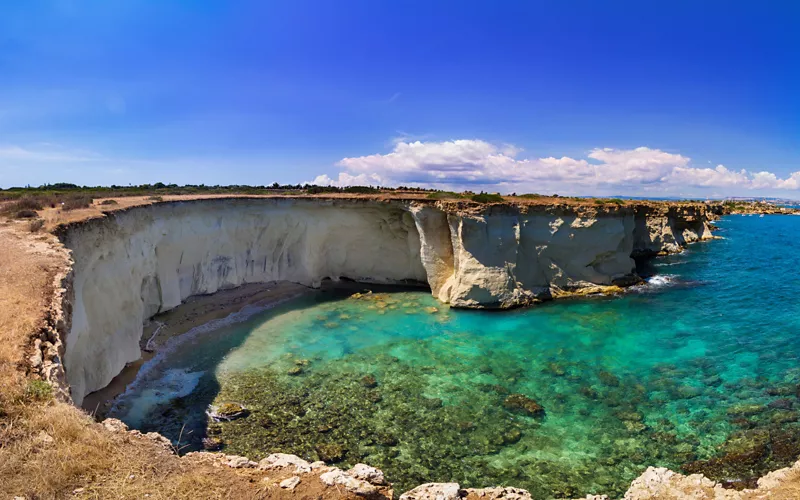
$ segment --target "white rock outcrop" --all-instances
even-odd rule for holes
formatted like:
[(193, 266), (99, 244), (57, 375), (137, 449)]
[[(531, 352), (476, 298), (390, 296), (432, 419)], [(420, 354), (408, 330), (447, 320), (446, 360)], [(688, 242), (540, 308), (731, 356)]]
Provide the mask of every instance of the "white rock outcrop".
[(72, 318), (65, 342), (64, 366), (73, 401), (79, 405), (86, 394), (104, 387), (129, 363), (139, 358), (143, 323), (154, 314), (173, 308), (189, 297), (247, 284), (284, 280), (315, 287), (325, 278), (388, 283), (426, 282), (437, 299), (458, 307), (514, 307), (569, 291), (629, 282), (636, 277), (633, 255), (678, 250), (687, 242), (711, 237), (705, 208), (699, 205), (656, 209), (649, 205), (605, 209), (503, 205), (463, 207), (457, 203), (285, 198), (240, 198), (168, 202), (113, 212), (106, 217), (64, 226), (58, 232), (74, 260), (71, 293)]

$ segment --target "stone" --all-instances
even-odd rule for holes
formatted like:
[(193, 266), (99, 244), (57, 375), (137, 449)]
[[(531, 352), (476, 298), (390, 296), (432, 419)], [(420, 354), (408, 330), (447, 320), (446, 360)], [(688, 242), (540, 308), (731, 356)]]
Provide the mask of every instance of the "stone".
[(258, 464), (258, 468), (262, 470), (270, 470), (286, 468), (294, 468), (295, 473), (309, 473), (312, 469), (312, 465), (298, 456), (290, 454), (278, 453), (274, 453), (263, 459)]
[(250, 460), (246, 457), (233, 455), (228, 455), (224, 458), (226, 458), (225, 465), (226, 465), (232, 468), (253, 468), (258, 466), (258, 463)]
[(102, 425), (110, 432), (125, 432), (128, 430), (128, 426), (123, 422), (117, 419), (113, 418), (109, 418), (102, 421)]
[(767, 407), (774, 409), (782, 409), (787, 410), (792, 408), (793, 403), (791, 399), (785, 398), (780, 398), (782, 399), (777, 399), (769, 403)]
[(543, 416), (545, 411), (543, 407), (534, 400), (522, 394), (511, 394), (504, 399), (503, 406), (508, 410), (522, 413), (524, 414), (533, 417)]
[(598, 378), (601, 382), (607, 386), (612, 387), (617, 387), (620, 385), (620, 381), (618, 377), (612, 373), (605, 370), (601, 370), (598, 374)]
[(341, 485), (348, 491), (360, 496), (373, 496), (379, 491), (375, 486), (363, 480), (358, 479), (346, 474), (338, 468), (335, 468), (320, 475), (320, 480), (325, 484), (329, 486)]
[(427, 483), (418, 486), (402, 494), (398, 500), (459, 500), (461, 496), (461, 491), (459, 483)]
[(304, 371), (302, 367), (300, 366), (294, 366), (288, 370), (287, 374), (291, 376), (297, 376), (303, 373)]
[(296, 486), (300, 483), (301, 479), (297, 476), (293, 476), (280, 482), (279, 485), (282, 488), (290, 490), (294, 490)]
[(230, 421), (247, 416), (248, 410), (242, 405), (238, 403), (227, 402), (216, 405), (210, 405), (206, 413), (214, 422), (225, 422)]
[(383, 472), (379, 469), (360, 463), (359, 463), (345, 473), (357, 479), (362, 480), (374, 485), (387, 485)]
[(222, 447), (223, 443), (221, 439), (213, 437), (207, 437), (202, 439), (202, 444), (204, 449), (208, 451), (217, 451)]
[(337, 462), (343, 459), (347, 451), (342, 446), (336, 443), (322, 443), (316, 446), (316, 450), (320, 460), (327, 462)]
[(361, 378), (361, 385), (367, 388), (373, 388), (377, 386), (378, 384), (376, 378), (372, 375), (365, 375), (365, 376)]
[(511, 500), (531, 500), (532, 497), (528, 491), (523, 489), (510, 487), (492, 487), (488, 488), (471, 488), (466, 490), (467, 495), (474, 495), (487, 500), (496, 500), (500, 499)]

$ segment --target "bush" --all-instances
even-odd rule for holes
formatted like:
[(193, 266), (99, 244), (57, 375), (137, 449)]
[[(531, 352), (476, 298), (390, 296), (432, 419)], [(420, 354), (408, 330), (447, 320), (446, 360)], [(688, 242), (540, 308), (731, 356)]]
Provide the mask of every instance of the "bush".
[(16, 201), (13, 205), (14, 209), (18, 211), (27, 210), (35, 211), (42, 210), (43, 208), (42, 202), (38, 199), (31, 197), (24, 197)]
[(158, 202), (162, 202), (163, 201), (163, 197), (154, 195), (147, 198), (150, 201)]
[(100, 205), (118, 205), (118, 202), (115, 200), (111, 199), (107, 199), (100, 202)]
[(476, 194), (471, 196), (472, 201), (480, 203), (496, 203), (503, 202), (504, 198), (500, 195), (496, 193), (486, 193), (480, 192), (482, 193)]
[(36, 211), (32, 210), (24, 209), (26, 210), (20, 210), (16, 212), (16, 218), (22, 219), (27, 218), (34, 218), (38, 217), (38, 213)]
[(34, 219), (36, 220), (32, 220), (29, 224), (29, 231), (33, 233), (38, 232), (44, 225), (44, 220), (42, 219)]
[(82, 195), (77, 195), (73, 196), (66, 197), (62, 202), (62, 210), (67, 211), (76, 209), (87, 208), (91, 206), (93, 200), (90, 196)]
[(52, 386), (47, 381), (39, 380), (29, 380), (26, 388), (25, 395), (28, 399), (39, 401), (46, 401), (52, 398)]
[(453, 192), (445, 191), (440, 191), (436, 192), (430, 193), (427, 196), (428, 199), (438, 199), (436, 200), (445, 199), (461, 199), (465, 197), (462, 194)]

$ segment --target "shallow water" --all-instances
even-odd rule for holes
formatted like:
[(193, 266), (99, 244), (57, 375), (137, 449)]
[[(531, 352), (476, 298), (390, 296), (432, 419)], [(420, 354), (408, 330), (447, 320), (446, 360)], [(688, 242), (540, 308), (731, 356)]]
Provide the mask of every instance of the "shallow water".
[[(148, 364), (133, 387), (119, 401), (111, 413), (137, 429), (162, 432), (186, 450), (200, 448), (203, 436), (221, 440), (226, 453), (245, 454), (256, 460), (276, 450), (350, 466), (360, 461), (382, 468), (400, 491), (425, 481), (458, 481), (464, 486), (514, 485), (546, 497), (574, 497), (592, 493), (621, 493), (649, 464), (705, 473), (736, 488), (750, 485), (762, 472), (790, 464), (800, 452), (798, 409), (800, 306), (796, 292), (800, 285), (799, 218), (788, 216), (730, 216), (719, 222), (724, 239), (696, 244), (683, 253), (649, 262), (650, 282), (619, 297), (557, 301), (522, 310), (498, 312), (452, 310), (436, 302), (427, 292), (372, 293), (359, 299), (346, 298), (351, 292), (326, 291), (286, 304), (207, 334), (197, 335)], [(248, 417), (225, 423), (208, 423), (204, 412), (209, 403), (240, 402), (250, 410)], [(530, 414), (513, 405), (519, 393), (543, 406), (544, 414)]]

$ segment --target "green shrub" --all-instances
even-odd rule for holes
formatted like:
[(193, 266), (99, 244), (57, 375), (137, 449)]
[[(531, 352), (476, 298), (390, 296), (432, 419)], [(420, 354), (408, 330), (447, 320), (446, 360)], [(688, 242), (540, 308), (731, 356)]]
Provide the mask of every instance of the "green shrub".
[(26, 388), (25, 395), (28, 399), (36, 401), (46, 401), (52, 398), (52, 386), (47, 381), (39, 380), (29, 380)]
[(146, 198), (150, 201), (161, 202), (163, 201), (163, 197), (153, 195), (155, 196), (151, 196), (148, 198)]
[(107, 199), (100, 202), (100, 205), (118, 205), (118, 202), (115, 200), (111, 199)]
[(496, 193), (486, 193), (482, 192), (471, 196), (471, 200), (480, 203), (496, 203), (503, 202), (504, 198), (500, 195)]
[(92, 197), (85, 195), (73, 195), (65, 197), (62, 201), (61, 206), (62, 210), (67, 211), (84, 208), (89, 208), (93, 201)]
[(25, 210), (20, 210), (16, 212), (16, 218), (20, 219), (29, 218), (34, 218), (38, 217), (38, 213), (36, 211), (32, 210), (24, 209)]
[(429, 193), (426, 197), (429, 199), (435, 199), (439, 200), (444, 199), (461, 199), (465, 197), (462, 194), (453, 192), (445, 191), (436, 191), (438, 192)]

